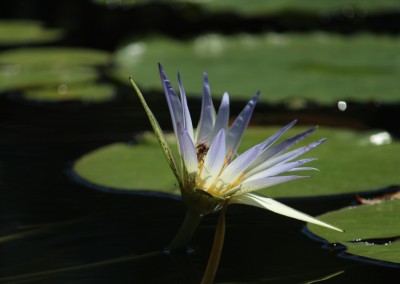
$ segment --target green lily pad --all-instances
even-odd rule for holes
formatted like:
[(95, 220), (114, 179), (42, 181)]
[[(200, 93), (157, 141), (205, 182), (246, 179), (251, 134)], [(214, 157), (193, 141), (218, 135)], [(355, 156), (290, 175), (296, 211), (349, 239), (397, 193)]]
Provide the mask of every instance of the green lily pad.
[[(400, 184), (400, 178), (396, 167), (400, 162), (400, 157), (394, 154), (400, 152), (400, 143), (391, 140), (387, 133), (355, 132), (348, 130), (336, 130), (322, 127), (315, 133), (300, 143), (304, 145), (324, 137), (329, 138), (326, 142), (303, 157), (316, 157), (320, 159), (309, 164), (312, 166), (318, 168), (321, 172), (311, 172), (313, 178), (294, 181), (257, 191), (261, 194), (272, 197), (297, 197), (326, 195), (373, 190), (391, 185)], [(174, 194), (179, 194), (174, 177), (164, 157), (160, 148), (154, 138), (148, 138), (144, 142), (140, 142), (136, 145), (128, 145), (119, 143), (103, 147), (87, 154), (78, 160), (74, 166), (74, 171), (85, 180), (95, 184), (117, 189), (134, 190), (145, 190), (167, 192)], [(277, 128), (249, 128), (238, 151), (242, 152), (246, 149), (262, 141), (279, 129)], [(288, 135), (296, 134), (304, 130), (301, 126), (290, 131)], [(309, 175), (310, 171), (303, 174)], [(172, 144), (171, 148), (177, 148)]]
[(217, 96), (228, 90), (233, 99), (246, 99), (258, 90), (262, 92), (261, 101), (279, 102), (297, 99), (313, 100), (323, 104), (334, 104), (342, 100), (396, 102), (400, 100), (397, 90), (400, 67), (393, 58), (397, 56), (400, 45), (400, 38), (383, 36), (361, 35), (350, 37), (322, 34), (297, 35), (293, 34), (282, 35), (274, 34), (267, 34), (256, 36), (245, 34), (233, 36), (211, 35), (202, 36), (186, 42), (163, 38), (155, 38), (129, 44), (115, 52), (115, 68), (110, 74), (124, 83), (128, 83), (127, 76), (132, 74), (141, 88), (160, 90), (161, 86), (155, 62), (161, 62), (176, 87), (176, 71), (180, 71), (188, 95), (193, 96), (201, 96), (202, 72), (208, 71), (212, 93)]
[(338, 243), (345, 245), (348, 253), (368, 258), (400, 264), (400, 224), (399, 220), (400, 212), (400, 200), (391, 200), (373, 205), (363, 205), (345, 208), (322, 215), (318, 217), (319, 219), (335, 225), (345, 230), (345, 233), (340, 233), (310, 224), (307, 225), (310, 231), (331, 243), (337, 244)]
[(57, 86), (81, 83), (92, 82), (98, 78), (98, 73), (93, 67), (79, 67), (57, 68), (41, 68), (37, 69), (33, 68), (22, 68), (19, 66), (0, 66), (0, 91), (21, 90), (29, 88), (48, 86)]
[(159, 147), (153, 143), (138, 145), (130, 145), (122, 143), (116, 143), (101, 148), (89, 153), (78, 160), (74, 166), (74, 171), (84, 179), (94, 184), (117, 189), (130, 190), (142, 190), (155, 191), (175, 195), (180, 195), (179, 189), (176, 185), (176, 181)]
[(6, 46), (7, 45), (12, 45), (32, 43), (42, 43), (55, 41), (61, 38), (63, 34), (60, 29), (51, 29), (43, 27), (41, 22), (37, 21), (25, 20), (0, 20), (0, 45)]
[(102, 101), (109, 99), (113, 96), (114, 92), (110, 85), (105, 85), (93, 86), (94, 81), (99, 78), (98, 66), (103, 66), (109, 63), (110, 55), (106, 52), (97, 50), (74, 48), (24, 48), (5, 51), (0, 53), (0, 91), (4, 92), (17, 90), (23, 93), (22, 97), (32, 100), (49, 101), (81, 100)]
[(213, 12), (225, 12), (229, 11), (249, 16), (253, 15), (270, 14), (280, 12), (285, 10), (296, 11), (302, 11), (310, 13), (324, 13), (342, 11), (346, 15), (352, 15), (345, 12), (363, 15), (367, 12), (376, 12), (398, 8), (399, 3), (395, 0), (376, 1), (372, 0), (357, 1), (351, 0), (327, 1), (313, 0), (309, 1), (287, 0), (283, 1), (279, 0), (266, 1), (262, 0), (254, 0), (250, 1), (242, 0), (213, 0), (209, 1), (200, 1), (201, 6)]
[(210, 12), (232, 12), (249, 16), (255, 15), (277, 13), (285, 10), (296, 11), (301, 11), (319, 13), (340, 11), (344, 10), (344, 13), (352, 9), (357, 9), (362, 16), (367, 12), (387, 10), (398, 8), (398, 1), (394, 0), (375, 1), (373, 0), (364, 0), (360, 5), (360, 1), (350, 0), (331, 1), (311, 0), (307, 1), (289, 0), (271, 0), (267, 1), (263, 0), (185, 0), (117, 0), (113, 1), (107, 0), (91, 0), (97, 4), (111, 6), (131, 6), (145, 4), (175, 2), (179, 4), (184, 3), (190, 3), (195, 4), (204, 9)]
[(27, 90), (26, 92), (22, 93), (22, 97), (28, 100), (31, 100), (49, 102), (67, 101), (76, 100), (81, 100), (85, 102), (101, 102), (109, 100), (115, 94), (116, 90), (114, 86), (107, 84), (90, 84), (78, 85), (74, 84), (70, 85), (66, 84), (62, 84), (56, 87), (50, 87), (39, 89)]
[(26, 67), (47, 67), (45, 68), (54, 67), (83, 66), (90, 66), (94, 65), (98, 66), (107, 64), (109, 62), (110, 56), (107, 52), (98, 50), (77, 48), (47, 48), (24, 48), (8, 50), (0, 53), (0, 65), (18, 65)]

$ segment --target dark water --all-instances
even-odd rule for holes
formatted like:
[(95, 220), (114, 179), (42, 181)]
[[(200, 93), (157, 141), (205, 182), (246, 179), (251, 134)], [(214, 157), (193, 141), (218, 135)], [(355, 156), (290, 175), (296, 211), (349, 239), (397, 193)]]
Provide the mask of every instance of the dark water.
[[(184, 216), (185, 209), (181, 201), (163, 198), (108, 193), (95, 190), (75, 181), (68, 172), (71, 163), (85, 153), (98, 147), (116, 141), (131, 141), (135, 132), (150, 128), (137, 100), (123, 98), (107, 104), (85, 105), (77, 103), (67, 104), (35, 104), (12, 100), (4, 96), (0, 100), (0, 180), (1, 192), (0, 283), (199, 283), (206, 265), (214, 233), (215, 215), (205, 218), (191, 243), (191, 253), (180, 252), (169, 254), (162, 253), (162, 249), (172, 238)], [(347, 259), (336, 255), (340, 250), (321, 248), (321, 243), (311, 239), (302, 233), (303, 223), (254, 208), (233, 205), (228, 211), (226, 240), (216, 283), (301, 283), (321, 278), (336, 273), (342, 273), (325, 282), (330, 283), (392, 283), (399, 275), (399, 269)], [(288, 200), (286, 204), (314, 215), (351, 204), (355, 200), (351, 195), (337, 198)], [(163, 105), (158, 112), (162, 125), (169, 125), (166, 109)]]
[[(118, 194), (96, 190), (74, 180), (69, 170), (73, 162), (84, 154), (98, 147), (117, 141), (131, 142), (136, 132), (151, 129), (137, 100), (123, 97), (113, 102), (89, 105), (77, 103), (49, 104), (26, 103), (0, 93), (0, 283), (101, 283), (199, 283), (209, 256), (216, 220), (215, 215), (205, 218), (191, 243), (190, 253), (180, 252), (165, 255), (162, 250), (175, 234), (185, 214), (185, 209), (181, 201), (163, 198)], [(145, 5), (135, 9), (107, 9), (87, 1), (15, 0), (2, 3), (0, 19), (34, 19), (42, 21), (49, 27), (61, 27), (65, 32), (64, 38), (53, 45), (88, 47), (114, 51), (124, 38), (161, 34), (182, 38), (188, 38), (211, 31), (229, 34), (241, 32), (262, 33), (267, 31), (284, 32), (328, 31), (347, 34), (361, 32), (398, 34), (400, 30), (399, 11), (384, 11), (367, 16), (356, 14), (352, 19), (339, 13), (315, 15), (299, 11), (284, 11), (279, 14), (256, 17), (247, 17), (226, 13), (211, 15), (191, 4), (178, 9), (170, 4)], [(396, 283), (400, 271), (395, 268), (352, 260), (338, 256), (340, 249), (323, 249), (321, 243), (302, 234), (303, 223), (254, 208), (233, 206), (228, 209), (226, 239), (221, 262), (216, 279), (216, 283), (303, 283), (339, 273), (325, 283)], [(270, 106), (257, 106), (254, 122), (260, 124), (285, 124), (296, 116), (302, 123), (345, 126), (361, 129), (380, 127), (399, 137), (398, 119), (399, 105), (376, 106), (356, 104), (338, 118), (337, 109), (316, 107), (311, 104), (305, 110), (286, 112)], [(343, 196), (337, 198), (288, 200), (286, 204), (313, 215), (352, 204), (354, 196)], [(164, 129), (171, 127), (166, 105), (163, 101), (156, 112)], [(321, 68), (333, 72), (329, 66), (305, 66), (309, 68)], [(233, 103), (233, 114), (241, 109)]]

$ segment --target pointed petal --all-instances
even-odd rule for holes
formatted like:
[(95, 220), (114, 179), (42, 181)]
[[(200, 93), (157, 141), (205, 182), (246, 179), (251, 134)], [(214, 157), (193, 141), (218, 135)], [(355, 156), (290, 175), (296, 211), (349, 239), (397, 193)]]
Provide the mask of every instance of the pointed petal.
[(265, 153), (266, 158), (272, 157), (273, 156), (278, 153), (283, 151), (292, 146), (316, 130), (316, 127), (305, 131), (286, 140), (282, 142), (275, 146), (271, 147), (271, 148), (266, 150)]
[(211, 138), (210, 136), (212, 132), (215, 120), (215, 110), (212, 102), (209, 85), (208, 80), (207, 73), (204, 73), (203, 86), (203, 91), (202, 104), (200, 118), (196, 133), (195, 139), (196, 143), (204, 143), (209, 146)]
[(288, 172), (301, 171), (309, 171), (313, 170), (315, 171), (319, 171), (319, 169), (311, 167), (298, 167), (288, 170)]
[(245, 178), (244, 182), (267, 177), (275, 176), (282, 173), (290, 170), (311, 161), (315, 160), (317, 159), (308, 158), (310, 159), (304, 159), (293, 162), (287, 163), (278, 164), (263, 171), (257, 173), (253, 175), (249, 175), (245, 174), (244, 178)]
[(277, 132), (273, 135), (271, 136), (266, 140), (265, 141), (266, 144), (264, 150), (268, 148), (275, 142), (288, 130), (297, 122), (297, 119), (294, 120), (282, 128)]
[(231, 155), (235, 154), (239, 145), (244, 132), (247, 127), (260, 94), (258, 91), (257, 93), (248, 103), (242, 111), (235, 120), (229, 130), (227, 134), (227, 153), (231, 153)]
[(225, 92), (221, 101), (220, 107), (219, 108), (218, 113), (211, 138), (214, 139), (214, 138), (221, 129), (227, 130), (229, 118), (229, 97), (228, 93)]
[(132, 77), (129, 78), (131, 84), (138, 96), (147, 115), (154, 131), (158, 141), (168, 162), (168, 163), (179, 183), (181, 185), (183, 180), (177, 168), (175, 159), (164, 136), (161, 128), (159, 124), (148, 105), (143, 95), (137, 86)]
[(276, 176), (272, 177), (267, 177), (254, 180), (248, 181), (243, 182), (238, 186), (229, 190), (229, 191), (225, 193), (225, 196), (236, 196), (255, 191), (261, 189), (269, 187), (286, 182), (302, 178), (307, 178), (310, 176)]
[(180, 73), (178, 73), (178, 82), (180, 93), (180, 97), (182, 106), (183, 126), (185, 128), (189, 135), (192, 140), (193, 142), (194, 140), (194, 134), (193, 125), (189, 109), (188, 108), (186, 96), (184, 88), (181, 79)]
[(179, 123), (184, 126), (183, 120), (182, 113), (182, 106), (179, 98), (176, 93), (167, 77), (161, 64), (159, 64), (159, 68), (160, 76), (167, 101), (175, 133), (177, 136), (177, 124)]
[(218, 176), (224, 164), (225, 158), (225, 132), (222, 128), (218, 133), (211, 145), (205, 158), (201, 175), (201, 179), (204, 183), (204, 188), (209, 188), (210, 186)]
[(254, 166), (260, 159), (260, 157), (264, 157), (264, 151), (257, 160), (249, 167), (250, 171), (246, 170), (245, 176), (250, 176), (262, 171), (275, 165), (288, 162), (313, 149), (318, 146), (322, 143), (326, 141), (326, 139), (325, 138), (318, 141), (312, 143), (308, 145), (294, 150), (271, 158), (270, 159), (266, 158), (266, 160), (256, 166)]
[(318, 225), (332, 229), (338, 231), (343, 232), (343, 230), (329, 224), (321, 221), (315, 218), (301, 212), (283, 204), (273, 199), (259, 196), (252, 194), (245, 194), (240, 196), (234, 197), (230, 199), (230, 203), (234, 203), (245, 204), (262, 208), (266, 209), (285, 216), (300, 220)]
[(253, 162), (261, 152), (264, 146), (263, 142), (251, 148), (239, 156), (234, 160), (224, 169), (219, 178), (223, 184), (229, 184), (235, 182), (236, 179), (240, 177), (247, 166)]
[(186, 130), (179, 124), (178, 125), (178, 138), (180, 151), (182, 159), (185, 169), (186, 173), (190, 175), (196, 175), (197, 173), (198, 167), (198, 163), (197, 156), (194, 144)]

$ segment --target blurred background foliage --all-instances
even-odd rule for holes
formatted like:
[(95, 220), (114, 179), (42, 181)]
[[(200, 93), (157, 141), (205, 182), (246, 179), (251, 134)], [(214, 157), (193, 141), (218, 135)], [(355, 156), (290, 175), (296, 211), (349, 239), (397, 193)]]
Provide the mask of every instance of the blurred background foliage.
[[(127, 84), (127, 76), (133, 75), (144, 90), (160, 90), (156, 66), (156, 62), (162, 62), (172, 78), (179, 69), (183, 74), (189, 96), (200, 96), (201, 73), (206, 70), (212, 78), (219, 77), (211, 82), (214, 93), (219, 95), (228, 90), (234, 98), (246, 99), (258, 90), (263, 92), (262, 101), (276, 103), (294, 101), (291, 105), (302, 106), (309, 102), (334, 106), (338, 100), (349, 100), (364, 103), (398, 103), (397, 81), (400, 71), (399, 40), (397, 36), (400, 29), (400, 6), (397, 0), (375, 1), (356, 1), (352, 0), (330, 1), (194, 0), (190, 1), (132, 0), (94, 0), (77, 2), (63, 1), (22, 1), (8, 2), (0, 14), (0, 78), (0, 90), (4, 92), (16, 92), (31, 100), (76, 100), (85, 97), (87, 101), (102, 101), (115, 97), (117, 88)], [(99, 81), (105, 84), (94, 89), (92, 84)], [(42, 91), (47, 95), (34, 95)]]

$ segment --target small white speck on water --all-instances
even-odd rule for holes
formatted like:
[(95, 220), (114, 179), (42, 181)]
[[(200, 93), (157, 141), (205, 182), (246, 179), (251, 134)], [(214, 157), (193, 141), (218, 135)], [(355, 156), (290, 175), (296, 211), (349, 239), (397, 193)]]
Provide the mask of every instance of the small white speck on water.
[(347, 107), (347, 103), (344, 101), (339, 101), (338, 104), (338, 109), (341, 111), (345, 111)]

